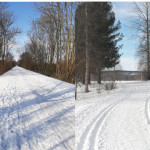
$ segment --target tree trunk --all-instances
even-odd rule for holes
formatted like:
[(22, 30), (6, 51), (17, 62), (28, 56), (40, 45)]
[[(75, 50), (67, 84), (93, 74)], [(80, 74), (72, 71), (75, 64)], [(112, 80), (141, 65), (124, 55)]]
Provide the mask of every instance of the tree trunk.
[(89, 69), (88, 80), (88, 84), (91, 84), (90, 71)]
[[(148, 10), (149, 9), (147, 5), (146, 13), (147, 13), (147, 21), (146, 21), (147, 22), (147, 71), (148, 71), (148, 79), (150, 79), (150, 74), (149, 74), (150, 69), (149, 69), (149, 18), (148, 17), (149, 16), (149, 12), (148, 12), (149, 10)], [(148, 5), (148, 4), (147, 4)]]
[(75, 100), (77, 100), (77, 77), (75, 75)]
[(83, 72), (82, 80), (82, 84), (85, 84), (85, 74)]
[(89, 59), (88, 44), (88, 23), (87, 18), (88, 20), (87, 11), (87, 1), (85, 4), (85, 18), (86, 22), (85, 27), (85, 34), (86, 38), (85, 36), (85, 41), (86, 45), (85, 43), (86, 47), (86, 65), (85, 80), (85, 93), (89, 92), (88, 86), (88, 82), (89, 68)]
[(5, 59), (5, 47), (6, 45), (5, 44), (5, 35), (3, 40), (4, 40), (3, 42), (4, 46), (3, 52), (2, 59), (3, 66), (4, 65)]
[(98, 69), (98, 82), (97, 80), (98, 84), (101, 84), (101, 69)]

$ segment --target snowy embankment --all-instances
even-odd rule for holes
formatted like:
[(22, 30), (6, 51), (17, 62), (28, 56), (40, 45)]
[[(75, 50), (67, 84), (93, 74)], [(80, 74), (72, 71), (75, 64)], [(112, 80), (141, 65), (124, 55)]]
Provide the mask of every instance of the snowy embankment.
[(43, 75), (29, 71), (19, 67), (15, 67), (0, 77), (0, 150), (69, 150), (74, 150), (74, 108), (74, 85), (57, 80), (53, 78), (47, 77)]
[(76, 107), (75, 111), (76, 117), (76, 149), (79, 150), (150, 150), (150, 82), (143, 81), (139, 82), (127, 82), (117, 83), (118, 89), (113, 91), (108, 94), (102, 94), (96, 97), (83, 99), (76, 101)]

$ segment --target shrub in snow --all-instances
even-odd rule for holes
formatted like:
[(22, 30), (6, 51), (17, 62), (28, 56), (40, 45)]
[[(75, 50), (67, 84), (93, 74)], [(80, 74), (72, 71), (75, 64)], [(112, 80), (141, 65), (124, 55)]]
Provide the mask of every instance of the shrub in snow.
[(100, 90), (100, 84), (98, 84), (98, 86), (96, 90), (97, 90), (97, 93), (100, 93), (101, 88)]
[(104, 89), (108, 91), (116, 88), (116, 83), (113, 81), (107, 81), (105, 82), (104, 83)]

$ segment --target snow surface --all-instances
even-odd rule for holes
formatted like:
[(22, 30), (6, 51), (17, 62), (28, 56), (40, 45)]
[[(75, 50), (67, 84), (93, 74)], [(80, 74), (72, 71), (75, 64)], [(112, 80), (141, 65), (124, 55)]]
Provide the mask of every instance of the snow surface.
[[(76, 101), (75, 117), (76, 117), (75, 123), (76, 147), (77, 150), (150, 150), (150, 81), (134, 81), (130, 82), (125, 82), (117, 83), (118, 89), (112, 92), (101, 95), (94, 97), (77, 100)], [(88, 95), (92, 94), (94, 92), (90, 92)]]
[[(91, 81), (91, 84), (87, 85), (89, 86), (89, 91), (91, 92), (85, 93), (85, 85), (81, 83), (78, 83), (77, 86), (77, 99), (86, 99), (92, 97), (92, 98), (101, 96), (105, 94), (107, 94), (111, 92), (111, 93), (119, 89), (111, 90), (105, 90), (105, 84), (110, 82), (105, 81), (102, 81), (103, 84), (97, 84), (97, 81)], [(117, 82), (117, 81), (113, 84), (117, 84), (119, 82), (120, 84), (120, 81)]]
[(74, 150), (75, 148), (74, 143), (75, 139), (74, 126), (75, 126), (74, 119), (74, 115), (75, 108), (74, 97), (75, 89), (74, 85), (61, 81), (30, 71), (24, 69), (16, 66), (11, 70), (6, 73), (0, 77), (0, 150)]

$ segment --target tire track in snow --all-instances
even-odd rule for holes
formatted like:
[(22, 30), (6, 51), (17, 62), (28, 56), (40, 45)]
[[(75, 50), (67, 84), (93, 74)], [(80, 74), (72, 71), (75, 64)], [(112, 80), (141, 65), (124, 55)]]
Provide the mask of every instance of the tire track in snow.
[[(91, 112), (91, 108), (92, 110), (96, 110), (94, 109), (101, 107), (102, 104), (106, 101), (110, 99), (114, 99), (120, 92), (120, 91), (121, 90), (117, 91), (114, 93), (109, 93), (109, 97), (102, 97), (104, 96), (101, 97), (102, 101), (100, 102), (98, 102), (97, 106), (96, 104), (96, 108), (95, 108), (95, 104), (94, 106), (92, 105), (93, 106), (89, 105), (89, 107), (85, 109), (78, 113), (78, 110), (75, 115), (79, 117), (79, 118), (83, 116), (83, 114), (87, 114), (86, 115)], [(110, 103), (112, 104), (115, 102)], [(89, 99), (91, 99), (90, 97)], [(76, 123), (78, 123), (77, 121)]]
[(87, 145), (88, 145), (89, 141), (89, 139), (93, 141), (89, 144), (89, 145), (88, 149), (91, 150), (98, 150), (98, 148), (96, 144), (97, 143), (96, 139), (106, 119), (106, 118), (114, 108), (118, 105), (124, 100), (129, 97), (134, 93), (135, 89), (136, 88), (132, 88), (130, 92), (124, 97), (113, 103), (109, 105), (101, 111), (100, 112), (95, 118), (89, 125), (85, 130), (83, 134), (80, 139), (80, 142), (77, 147), (77, 150), (85, 150)]
[(94, 141), (91, 145), (90, 147), (95, 147), (95, 150), (98, 150), (98, 134), (101, 132), (103, 125), (104, 124), (106, 119), (111, 112), (112, 111), (123, 101), (130, 97), (135, 92), (136, 88), (134, 86), (133, 88), (130, 92), (128, 96), (127, 94), (124, 98), (122, 98), (117, 102), (119, 103), (116, 103), (112, 106), (110, 107), (101, 114), (101, 116), (100, 121), (99, 119), (96, 125), (96, 129), (95, 127), (93, 132), (96, 134), (92, 134), (92, 139), (96, 139), (92, 141)]

